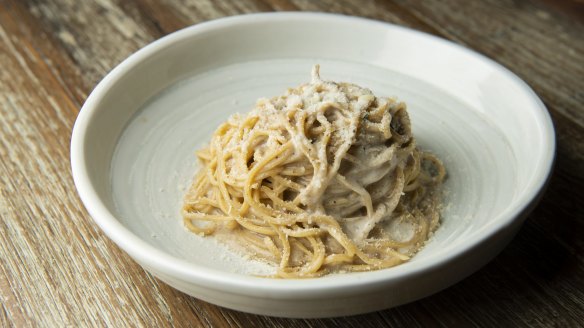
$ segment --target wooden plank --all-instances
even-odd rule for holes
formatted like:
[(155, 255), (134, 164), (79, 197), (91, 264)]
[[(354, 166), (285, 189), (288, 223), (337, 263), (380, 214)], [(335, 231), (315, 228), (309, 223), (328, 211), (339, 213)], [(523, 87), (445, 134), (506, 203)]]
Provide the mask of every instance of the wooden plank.
[[(120, 0), (76, 1), (72, 0), (32, 1), (0, 1), (0, 289), (0, 326), (141, 326), (264, 327), (495, 326), (574, 326), (584, 321), (584, 221), (584, 112), (583, 108), (584, 72), (583, 8), (581, 2), (565, 0), (460, 2), (452, 0), (414, 1), (401, 0), (361, 2), (348, 0), (332, 1), (275, 0), (231, 1)], [(310, 320), (296, 320), (258, 316), (220, 308), (178, 292), (145, 272), (101, 233), (89, 217), (75, 194), (69, 166), (69, 137), (79, 108), (95, 84), (112, 68), (130, 54), (155, 39), (189, 25), (215, 18), (245, 13), (283, 10), (323, 11), (361, 16), (408, 26), (440, 36), (481, 52), (508, 67), (532, 86), (545, 102), (553, 116), (558, 134), (558, 155), (555, 172), (548, 191), (519, 234), (504, 252), (486, 267), (455, 286), (421, 301), (377, 313), (345, 318)]]

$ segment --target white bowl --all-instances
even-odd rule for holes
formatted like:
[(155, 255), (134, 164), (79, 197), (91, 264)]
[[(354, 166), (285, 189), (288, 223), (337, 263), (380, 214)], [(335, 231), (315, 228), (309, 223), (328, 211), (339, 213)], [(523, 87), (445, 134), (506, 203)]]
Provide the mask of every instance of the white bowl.
[[(459, 281), (489, 261), (509, 242), (540, 195), (551, 170), (555, 145), (553, 126), (545, 107), (531, 89), (515, 75), (491, 60), (450, 42), (405, 28), (363, 19), (326, 14), (278, 13), (231, 17), (192, 26), (156, 41), (131, 56), (105, 77), (88, 98), (79, 115), (72, 135), (71, 156), (74, 180), (81, 198), (93, 218), (108, 236), (149, 272), (179, 290), (214, 304), (251, 313), (291, 317), (321, 317), (355, 314), (387, 308), (425, 297)], [(448, 171), (446, 208), (443, 213), (441, 226), (423, 250), (409, 262), (394, 268), (370, 272), (331, 275), (315, 279), (295, 280), (261, 278), (254, 275), (269, 272), (271, 267), (240, 258), (210, 238), (196, 236), (183, 228), (179, 212), (183, 193), (196, 169), (194, 151), (208, 140), (212, 131), (233, 112), (248, 112), (257, 98), (281, 94), (286, 88), (308, 81), (311, 65), (320, 63), (322, 78), (353, 82), (371, 89), (379, 96), (396, 96), (407, 103), (418, 144), (444, 159)]]

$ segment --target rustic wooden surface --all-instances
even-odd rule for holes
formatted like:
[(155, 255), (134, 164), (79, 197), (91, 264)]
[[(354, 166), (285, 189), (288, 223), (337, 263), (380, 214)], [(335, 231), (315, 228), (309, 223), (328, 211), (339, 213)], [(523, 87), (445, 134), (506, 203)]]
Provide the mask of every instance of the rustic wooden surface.
[[(334, 1), (280, 0), (235, 1), (115, 0), (78, 1), (72, 0), (0, 0), (0, 327), (41, 326), (149, 326), (322, 327), (351, 326), (355, 327), (512, 326), (578, 326), (584, 323), (584, 6), (580, 0), (487, 0), (483, 1), (439, 0)], [(372, 18), (411, 27), (449, 39), (489, 56), (512, 70), (534, 88), (551, 112), (557, 129), (558, 146), (556, 167), (547, 192), (512, 243), (490, 264), (455, 286), (425, 299), (389, 310), (354, 317), (318, 320), (294, 320), (257, 316), (224, 309), (198, 300), (175, 290), (150, 276), (106, 238), (90, 218), (77, 196), (70, 173), (69, 148), (71, 130), (79, 110), (90, 91), (107, 72), (135, 50), (160, 37), (183, 27), (219, 17), (246, 13), (282, 10), (326, 11)]]

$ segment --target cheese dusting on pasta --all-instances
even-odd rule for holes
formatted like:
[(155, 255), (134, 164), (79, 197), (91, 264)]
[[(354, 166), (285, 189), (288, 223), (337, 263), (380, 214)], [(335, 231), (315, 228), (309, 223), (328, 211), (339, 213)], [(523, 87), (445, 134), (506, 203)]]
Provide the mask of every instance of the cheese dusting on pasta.
[(439, 224), (439, 188), (446, 174), (444, 166), (435, 156), (417, 149), (405, 103), (393, 99), (374, 96), (370, 90), (348, 83), (321, 80), (317, 64), (313, 69), (311, 82), (288, 90), (284, 95), (268, 99), (260, 99), (253, 110), (245, 116), (235, 114), (217, 128), (208, 146), (196, 152), (202, 166), (185, 197), (182, 212), (185, 226), (193, 232), (204, 235), (213, 235), (253, 257), (272, 263), (278, 267), (275, 276), (283, 278), (317, 277), (331, 272), (364, 271), (391, 267), (406, 261), (420, 249)]

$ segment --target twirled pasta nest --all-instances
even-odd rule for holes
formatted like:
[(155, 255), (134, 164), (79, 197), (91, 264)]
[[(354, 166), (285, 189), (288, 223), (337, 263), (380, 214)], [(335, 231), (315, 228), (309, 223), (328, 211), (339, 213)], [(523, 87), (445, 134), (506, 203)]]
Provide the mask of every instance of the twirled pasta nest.
[(348, 83), (338, 83), (320, 80), (318, 65), (313, 68), (311, 83), (288, 89), (283, 96), (259, 100), (255, 108), (245, 116), (233, 115), (216, 130), (208, 146), (197, 152), (201, 167), (185, 198), (182, 211), (185, 225), (193, 232), (205, 235), (216, 235), (229, 244), (253, 256), (276, 264), (278, 268), (275, 276), (288, 278), (317, 276), (332, 272), (372, 270), (394, 266), (406, 261), (420, 249), (439, 223), (439, 188), (445, 176), (444, 166), (435, 156), (417, 149), (405, 104), (389, 98), (375, 97), (370, 90)]

